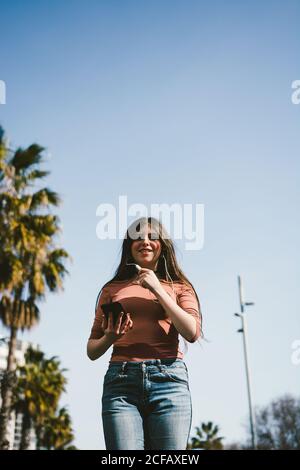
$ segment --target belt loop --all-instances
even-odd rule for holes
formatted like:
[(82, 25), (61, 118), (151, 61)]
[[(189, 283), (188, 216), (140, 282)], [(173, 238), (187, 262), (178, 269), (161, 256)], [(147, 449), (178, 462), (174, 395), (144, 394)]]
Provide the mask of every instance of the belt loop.
[(161, 360), (159, 359), (157, 359), (157, 365), (159, 368), (160, 372), (164, 371), (162, 369)]
[(127, 362), (128, 361), (124, 361), (122, 365), (121, 375), (122, 374), (123, 376), (124, 373)]

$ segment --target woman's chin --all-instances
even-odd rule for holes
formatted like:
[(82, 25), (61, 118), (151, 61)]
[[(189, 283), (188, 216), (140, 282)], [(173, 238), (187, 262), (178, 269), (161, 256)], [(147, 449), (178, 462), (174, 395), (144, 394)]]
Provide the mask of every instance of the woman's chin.
[(150, 268), (150, 267), (152, 264), (144, 260), (143, 261), (139, 261), (138, 264), (143, 268)]
[(140, 265), (140, 266), (144, 268), (149, 268), (150, 270), (153, 263), (153, 260), (152, 259), (142, 258), (135, 262)]

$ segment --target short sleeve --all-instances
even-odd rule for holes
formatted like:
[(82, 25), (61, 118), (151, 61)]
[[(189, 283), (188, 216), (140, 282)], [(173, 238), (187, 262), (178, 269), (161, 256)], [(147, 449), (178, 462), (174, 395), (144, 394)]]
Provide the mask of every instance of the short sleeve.
[(96, 311), (92, 328), (90, 334), (89, 339), (100, 339), (103, 335), (104, 337), (104, 332), (102, 328), (101, 327), (102, 320), (104, 315), (102, 311), (101, 306), (102, 304), (111, 302), (111, 300), (109, 291), (110, 290), (106, 287), (102, 289), (102, 290), (98, 300), (97, 307)]
[(194, 290), (190, 287), (185, 284), (179, 287), (177, 294), (177, 304), (186, 312), (190, 314), (195, 318), (196, 322), (196, 334), (189, 342), (193, 343), (200, 337), (201, 329), (201, 311), (199, 308), (197, 299)]

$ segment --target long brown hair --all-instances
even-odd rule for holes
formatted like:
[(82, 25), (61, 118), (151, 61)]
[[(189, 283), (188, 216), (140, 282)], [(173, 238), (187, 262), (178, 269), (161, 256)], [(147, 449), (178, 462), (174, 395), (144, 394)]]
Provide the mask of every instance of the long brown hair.
[(158, 278), (167, 282), (177, 282), (185, 284), (193, 290), (197, 300), (200, 319), (200, 338), (204, 338), (202, 327), (202, 314), (199, 299), (195, 289), (193, 285), (185, 275), (179, 266), (177, 261), (173, 242), (160, 221), (153, 217), (141, 217), (131, 224), (127, 230), (124, 238), (121, 250), (121, 259), (119, 264), (112, 279), (105, 283), (102, 289), (110, 283), (115, 282), (129, 280), (134, 276), (127, 268), (127, 263), (136, 263), (131, 252), (131, 245), (136, 238), (132, 238), (130, 235), (134, 233), (137, 234), (142, 231), (142, 228), (147, 225), (150, 225), (151, 231), (161, 243), (161, 251), (157, 266), (157, 270), (155, 272)]

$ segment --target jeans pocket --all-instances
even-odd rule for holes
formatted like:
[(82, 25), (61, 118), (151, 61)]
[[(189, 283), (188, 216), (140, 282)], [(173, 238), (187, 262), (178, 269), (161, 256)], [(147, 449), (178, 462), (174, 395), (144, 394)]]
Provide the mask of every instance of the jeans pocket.
[(168, 377), (171, 381), (179, 383), (183, 383), (188, 384), (188, 374), (186, 366), (184, 364), (184, 368), (183, 366), (166, 366), (162, 369), (166, 377)]
[(120, 374), (120, 371), (116, 371), (111, 370), (107, 371), (104, 377), (103, 385), (105, 386), (114, 383), (116, 383), (121, 380), (125, 376)]

